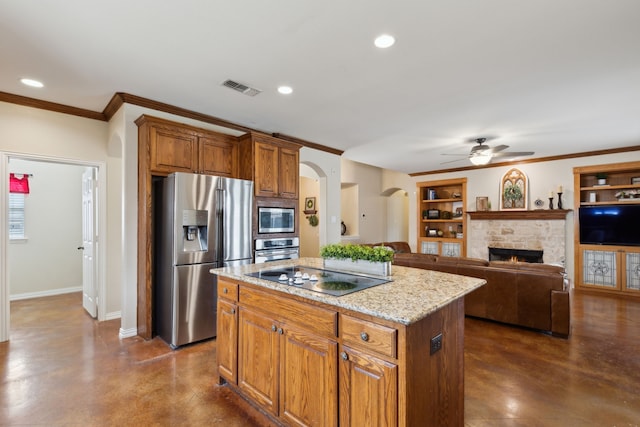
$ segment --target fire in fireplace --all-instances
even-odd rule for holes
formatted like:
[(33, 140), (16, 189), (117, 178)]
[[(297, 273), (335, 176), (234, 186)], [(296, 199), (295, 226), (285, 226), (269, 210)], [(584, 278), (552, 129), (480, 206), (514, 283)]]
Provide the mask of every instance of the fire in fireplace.
[(503, 261), (518, 262), (539, 263), (543, 263), (543, 250), (512, 249), (510, 248), (501, 248), (489, 247), (489, 261)]

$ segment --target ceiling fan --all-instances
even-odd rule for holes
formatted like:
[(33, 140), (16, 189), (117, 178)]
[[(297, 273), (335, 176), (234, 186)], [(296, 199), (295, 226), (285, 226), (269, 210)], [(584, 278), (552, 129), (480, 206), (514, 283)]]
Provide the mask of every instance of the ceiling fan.
[[(511, 158), (525, 156), (533, 155), (535, 152), (512, 152), (502, 151), (510, 147), (507, 145), (498, 145), (494, 147), (490, 147), (486, 145), (482, 145), (489, 139), (485, 137), (478, 138), (474, 138), (467, 141), (478, 144), (473, 147), (468, 155), (460, 154), (442, 154), (445, 155), (455, 155), (468, 157), (472, 164), (477, 165), (485, 165), (491, 162), (492, 158), (503, 157), (507, 157)], [(443, 164), (458, 161), (463, 159), (458, 159), (452, 161), (440, 163)]]

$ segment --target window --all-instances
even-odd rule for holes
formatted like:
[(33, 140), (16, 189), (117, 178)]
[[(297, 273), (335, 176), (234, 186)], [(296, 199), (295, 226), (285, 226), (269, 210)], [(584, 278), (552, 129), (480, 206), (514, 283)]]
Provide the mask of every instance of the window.
[(25, 193), (9, 193), (9, 239), (12, 240), (25, 239)]

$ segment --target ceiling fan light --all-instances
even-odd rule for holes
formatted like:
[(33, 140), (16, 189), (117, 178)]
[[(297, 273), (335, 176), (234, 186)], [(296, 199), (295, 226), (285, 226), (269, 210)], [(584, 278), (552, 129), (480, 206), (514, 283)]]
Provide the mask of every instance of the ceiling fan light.
[(484, 165), (488, 164), (492, 158), (491, 154), (487, 153), (482, 153), (482, 152), (478, 154), (470, 157), (470, 159), (471, 163), (477, 166)]

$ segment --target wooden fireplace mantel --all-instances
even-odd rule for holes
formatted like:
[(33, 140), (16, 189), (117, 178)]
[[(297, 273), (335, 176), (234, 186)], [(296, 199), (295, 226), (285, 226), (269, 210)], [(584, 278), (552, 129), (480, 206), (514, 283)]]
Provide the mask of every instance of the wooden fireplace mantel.
[(543, 209), (539, 210), (513, 211), (478, 211), (466, 212), (472, 220), (562, 220), (566, 219), (566, 215), (573, 210), (557, 209), (550, 210), (548, 209)]

